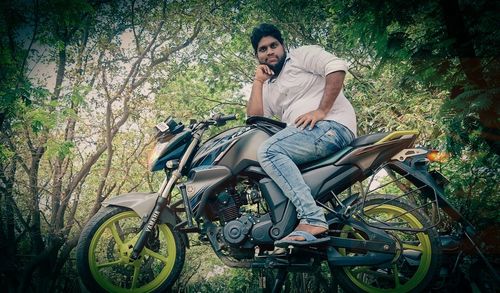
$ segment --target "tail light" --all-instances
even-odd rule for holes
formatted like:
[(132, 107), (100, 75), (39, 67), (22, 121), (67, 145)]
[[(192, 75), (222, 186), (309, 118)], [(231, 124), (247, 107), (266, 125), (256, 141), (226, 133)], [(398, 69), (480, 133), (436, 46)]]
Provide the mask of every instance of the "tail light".
[(427, 154), (427, 158), (432, 162), (438, 162), (442, 163), (446, 162), (449, 158), (449, 154), (445, 152), (441, 152), (436, 150), (432, 150)]

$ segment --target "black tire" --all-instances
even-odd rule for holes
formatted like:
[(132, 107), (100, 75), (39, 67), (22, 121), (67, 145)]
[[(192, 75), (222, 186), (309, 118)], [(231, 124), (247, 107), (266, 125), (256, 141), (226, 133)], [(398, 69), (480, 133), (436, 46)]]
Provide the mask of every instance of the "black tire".
[[(398, 259), (389, 265), (384, 265), (368, 267), (330, 267), (334, 278), (336, 278), (340, 286), (347, 292), (423, 292), (430, 284), (440, 269), (440, 244), (438, 234), (435, 228), (430, 228), (426, 232), (414, 233), (392, 231), (390, 233), (398, 239), (403, 246), (403, 251)], [(430, 221), (426, 215), (417, 211), (411, 204), (397, 200), (391, 195), (376, 195), (369, 198), (365, 203), (365, 213), (379, 220), (393, 217), (399, 214), (400, 218), (396, 219), (400, 224), (406, 222), (411, 227), (430, 227)], [(339, 227), (346, 232), (340, 233), (340, 237), (348, 237), (367, 238), (360, 232), (356, 232), (350, 227)], [(343, 254), (355, 255), (360, 252), (338, 249)]]
[(172, 227), (167, 224), (158, 224), (152, 236), (148, 240), (140, 258), (134, 262), (129, 262), (128, 257), (135, 242), (134, 237), (139, 233), (142, 220), (134, 211), (121, 207), (102, 207), (85, 226), (80, 236), (76, 252), (77, 268), (82, 281), (86, 288), (91, 292), (167, 292), (180, 275), (185, 259), (185, 244), (178, 233), (174, 233)]

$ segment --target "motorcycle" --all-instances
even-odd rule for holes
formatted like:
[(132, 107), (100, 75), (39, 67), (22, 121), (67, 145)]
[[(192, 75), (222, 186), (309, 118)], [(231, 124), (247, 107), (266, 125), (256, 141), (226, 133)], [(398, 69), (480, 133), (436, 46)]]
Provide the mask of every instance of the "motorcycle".
[[(413, 147), (418, 131), (400, 131), (374, 134), (358, 137), (348, 146), (331, 156), (299, 166), (305, 181), (309, 185), (318, 205), (324, 209), (329, 227), (328, 242), (315, 245), (296, 245), (282, 249), (274, 247), (274, 242), (292, 232), (298, 223), (294, 206), (259, 165), (256, 152), (261, 143), (287, 125), (261, 116), (248, 118), (245, 125), (225, 130), (202, 143), (202, 136), (209, 127), (225, 125), (227, 121), (237, 119), (234, 115), (215, 115), (208, 119), (185, 126), (170, 117), (156, 126), (156, 144), (149, 161), (151, 172), (165, 170), (166, 176), (157, 193), (129, 193), (103, 201), (101, 208), (84, 227), (77, 248), (77, 268), (83, 283), (91, 292), (167, 292), (178, 278), (184, 265), (186, 250), (189, 245), (188, 233), (198, 233), (199, 239), (209, 243), (218, 258), (227, 266), (239, 268), (278, 269), (273, 292), (280, 292), (289, 271), (312, 272), (326, 262), (337, 283), (347, 292), (417, 292), (425, 290), (437, 279), (441, 268), (442, 250), (453, 251), (456, 244), (448, 234), (444, 239), (437, 230), (443, 211), (462, 227), (462, 233), (473, 239), (473, 227), (445, 200), (443, 187), (446, 181), (440, 173), (428, 170), (430, 150)], [(391, 184), (399, 185), (404, 181), (407, 185), (403, 192), (396, 194), (380, 194), (376, 192)], [(381, 170), (386, 170), (394, 179), (374, 188), (375, 176)], [(371, 181), (366, 188), (359, 184), (371, 177)], [(180, 198), (176, 200), (175, 190), (179, 190)]]

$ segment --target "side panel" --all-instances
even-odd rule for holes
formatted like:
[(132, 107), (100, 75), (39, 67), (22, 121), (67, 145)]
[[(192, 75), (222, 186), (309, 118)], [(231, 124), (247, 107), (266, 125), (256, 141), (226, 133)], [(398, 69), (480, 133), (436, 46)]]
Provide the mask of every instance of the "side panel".
[(231, 170), (223, 166), (211, 166), (211, 167), (195, 169), (191, 170), (189, 176), (189, 180), (185, 183), (187, 195), (190, 197), (190, 203), (193, 214), (196, 217), (200, 216), (200, 213), (203, 209), (210, 195), (219, 186), (232, 176)]
[(307, 185), (310, 186), (312, 195), (317, 199), (322, 199), (325, 194), (332, 191), (338, 194), (350, 186), (355, 182), (361, 179), (363, 175), (360, 169), (352, 165), (341, 166), (329, 165), (309, 171), (302, 174)]
[(289, 234), (294, 229), (297, 219), (295, 207), (288, 198), (284, 195), (279, 187), (269, 178), (264, 178), (259, 183), (260, 189), (264, 198), (269, 205), (271, 221), (263, 224), (265, 228), (269, 230), (269, 235), (274, 239), (280, 239)]
[(416, 137), (412, 136), (407, 138), (403, 138), (379, 144), (365, 146), (357, 148), (352, 151), (343, 158), (338, 161), (335, 165), (355, 165), (365, 173), (368, 173), (377, 168), (382, 163), (388, 160), (399, 152), (399, 151), (412, 145)]

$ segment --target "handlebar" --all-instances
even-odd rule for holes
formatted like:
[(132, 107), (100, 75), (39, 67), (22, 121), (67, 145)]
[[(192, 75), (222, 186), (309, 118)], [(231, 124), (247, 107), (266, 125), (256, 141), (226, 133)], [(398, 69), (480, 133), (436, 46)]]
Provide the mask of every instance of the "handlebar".
[(227, 121), (236, 120), (236, 116), (235, 114), (225, 115), (220, 114), (216, 114), (211, 117), (211, 118), (207, 120), (208, 124), (213, 124), (219, 126), (220, 126), (224, 125)]
[[(235, 114), (226, 115), (220, 114), (214, 114), (211, 118), (201, 121), (197, 124), (195, 120), (191, 120), (189, 128), (193, 129), (197, 129), (199, 127), (205, 128), (210, 125), (221, 126), (225, 125), (227, 121), (236, 120), (237, 118)], [(169, 116), (166, 120), (156, 125), (155, 128), (158, 137), (168, 133), (172, 134), (176, 134), (180, 132), (184, 129), (184, 126), (181, 122), (177, 123), (173, 118)]]
[(235, 114), (232, 114), (228, 115), (219, 116), (221, 117), (217, 120), (221, 121), (225, 121), (223, 122), (234, 120), (236, 120), (236, 116)]

